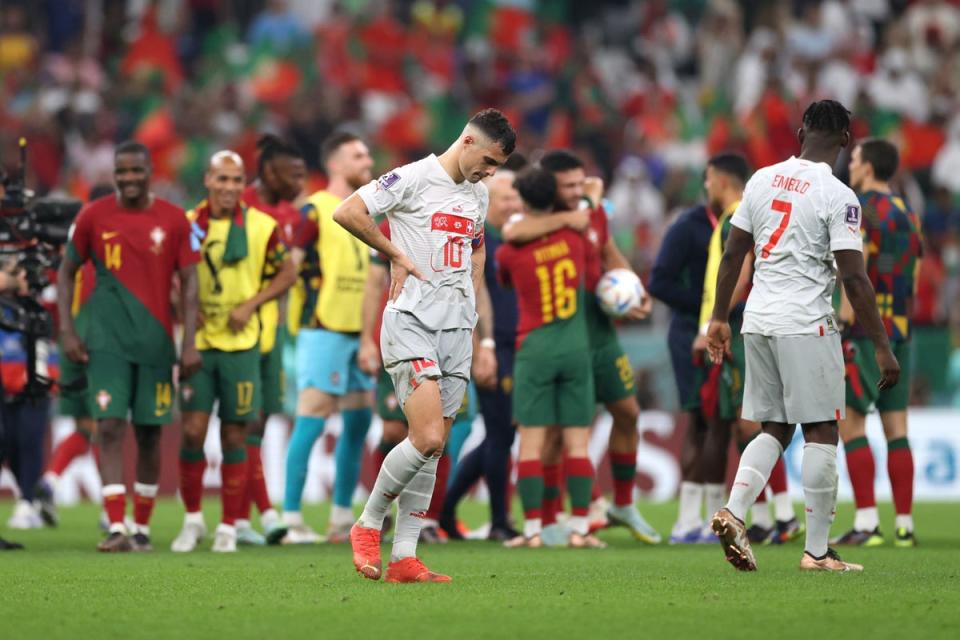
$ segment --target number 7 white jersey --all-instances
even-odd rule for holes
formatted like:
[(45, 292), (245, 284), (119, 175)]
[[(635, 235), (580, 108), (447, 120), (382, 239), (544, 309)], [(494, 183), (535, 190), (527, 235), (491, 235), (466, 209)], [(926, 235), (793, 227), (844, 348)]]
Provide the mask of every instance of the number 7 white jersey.
[(731, 220), (731, 224), (753, 235), (755, 246), (755, 269), (752, 288), (746, 304), (742, 332), (773, 336), (823, 334), (836, 332), (832, 302), (836, 279), (833, 250), (862, 250), (860, 204), (854, 192), (833, 176), (830, 166), (792, 157), (786, 161), (758, 170), (746, 185), (742, 201)]
[(427, 280), (423, 282), (412, 276), (408, 277), (397, 300), (388, 304), (387, 309), (412, 313), (427, 329), (440, 330), (474, 327), (477, 319), (475, 297), (471, 275), (471, 259), (474, 247), (483, 243), (482, 234), (489, 198), (486, 186), (482, 183), (454, 183), (434, 154), (423, 159), (396, 169), (360, 188), (357, 192), (372, 216), (385, 214), (389, 221), (392, 242), (411, 259)]

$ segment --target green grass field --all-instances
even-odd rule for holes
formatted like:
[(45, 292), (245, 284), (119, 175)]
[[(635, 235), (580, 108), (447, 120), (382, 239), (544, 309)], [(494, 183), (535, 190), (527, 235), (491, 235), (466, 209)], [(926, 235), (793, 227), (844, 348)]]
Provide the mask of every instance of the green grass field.
[[(154, 554), (96, 554), (98, 508), (90, 505), (63, 510), (60, 529), (29, 532), (3, 531), (3, 535), (26, 544), (28, 551), (0, 554), (0, 638), (256, 638), (260, 639), (368, 637), (389, 638), (784, 638), (956, 638), (960, 632), (960, 505), (919, 504), (915, 514), (921, 546), (911, 550), (888, 547), (847, 551), (844, 556), (867, 565), (863, 575), (801, 575), (796, 568), (803, 548), (799, 545), (757, 548), (759, 573), (738, 574), (724, 562), (719, 547), (643, 547), (616, 529), (601, 534), (611, 545), (607, 550), (505, 550), (484, 541), (425, 548), (422, 555), (430, 566), (454, 576), (450, 585), (391, 585), (363, 580), (352, 569), (348, 547), (337, 546), (247, 548), (228, 558), (203, 550), (184, 556), (167, 551), (181, 521), (180, 505), (168, 500), (158, 505), (153, 528)], [(664, 533), (673, 522), (675, 504), (645, 506), (645, 514)], [(469, 505), (462, 510), (474, 525), (484, 516), (481, 505)], [(835, 531), (851, 522), (851, 507), (842, 506)], [(216, 522), (216, 499), (206, 499), (208, 527)], [(306, 515), (315, 524), (325, 523), (325, 513), (314, 507)], [(880, 511), (888, 534), (893, 532), (890, 509)]]

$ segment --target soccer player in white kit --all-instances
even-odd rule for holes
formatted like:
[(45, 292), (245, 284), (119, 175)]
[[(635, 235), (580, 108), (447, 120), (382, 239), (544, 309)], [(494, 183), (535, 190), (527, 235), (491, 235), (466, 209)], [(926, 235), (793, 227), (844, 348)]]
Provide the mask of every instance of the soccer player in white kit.
[(771, 470), (791, 440), (798, 422), (805, 438), (801, 475), (806, 502), (807, 526), (805, 550), (799, 566), (801, 570), (861, 571), (863, 566), (844, 562), (828, 546), (829, 530), (835, 514), (837, 483), (836, 457), (838, 425), (845, 408), (844, 363), (831, 301), (837, 270), (857, 316), (876, 347), (876, 357), (881, 373), (880, 390), (896, 385), (900, 370), (877, 310), (874, 291), (865, 272), (860, 229), (861, 212), (857, 195), (831, 174), (839, 154), (850, 142), (849, 111), (836, 101), (826, 100), (809, 105), (798, 133), (801, 155), (757, 171), (746, 186), (741, 203), (731, 220), (732, 228), (719, 271), (716, 300), (707, 336), (711, 360), (719, 364), (729, 352), (731, 334), (727, 320), (731, 298), (746, 252), (755, 252), (755, 272), (742, 327), (747, 362), (742, 417), (762, 423), (763, 432), (750, 443), (742, 455), (728, 503), (713, 518), (711, 526), (720, 539), (728, 561), (738, 570), (753, 571), (757, 568), (742, 519), (768, 481)]
[[(381, 576), (380, 533), (382, 522), (392, 502), (398, 499), (398, 517), (386, 582), (450, 582), (450, 577), (430, 572), (416, 556), (417, 539), (434, 487), (437, 463), (469, 380), (474, 329), (477, 319), (475, 295), (483, 278), (485, 255), (482, 233), (489, 197), (482, 179), (492, 175), (514, 150), (516, 134), (502, 112), (489, 108), (472, 117), (457, 140), (440, 156), (433, 155), (393, 170), (357, 190), (334, 211), (334, 220), (391, 261), (390, 299), (384, 312), (381, 336), (382, 361), (394, 384), (396, 395), (409, 423), (409, 435), (386, 456), (364, 511), (350, 533), (354, 565), (363, 576), (376, 581)], [(372, 217), (385, 214), (390, 224), (391, 240), (382, 235)]]

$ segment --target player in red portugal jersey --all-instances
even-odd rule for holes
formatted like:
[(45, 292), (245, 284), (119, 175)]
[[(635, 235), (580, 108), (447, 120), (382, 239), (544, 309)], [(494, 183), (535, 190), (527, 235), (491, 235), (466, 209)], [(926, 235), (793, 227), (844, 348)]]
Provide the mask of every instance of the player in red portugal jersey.
[[(521, 246), (501, 245), (496, 254), (500, 280), (516, 290), (520, 315), (517, 330), (517, 352), (514, 370), (513, 412), (520, 436), (517, 487), (524, 508), (525, 522), (523, 535), (506, 543), (510, 546), (541, 546), (541, 509), (544, 497), (544, 476), (543, 461), (547, 427), (563, 427), (563, 446), (567, 454), (565, 470), (571, 509), (569, 544), (575, 547), (600, 547), (605, 545), (589, 533), (588, 513), (593, 481), (593, 468), (588, 455), (589, 430), (594, 410), (594, 384), (588, 333), (584, 310), (587, 240), (581, 233), (563, 227)], [(530, 168), (521, 173), (515, 183), (529, 216), (546, 216), (554, 208), (558, 183), (552, 172), (541, 168)]]
[[(117, 193), (87, 204), (77, 216), (58, 276), (58, 307), (63, 350), (72, 362), (85, 364), (93, 417), (97, 419), (104, 507), (110, 520), (109, 536), (98, 545), (98, 551), (150, 551), (149, 524), (159, 482), (161, 426), (170, 423), (173, 400), (173, 366), (177, 358), (170, 300), (174, 277), (179, 276), (184, 318), (180, 376), (188, 379), (202, 364), (194, 342), (197, 313), (197, 247), (192, 244), (189, 224), (182, 209), (150, 193), (151, 165), (149, 151), (140, 143), (126, 142), (115, 149), (115, 178)], [(123, 463), (123, 444), (128, 416), (133, 423), (137, 444), (136, 481), (134, 487), (134, 530), (129, 532), (124, 522), (126, 503)], [(76, 272), (89, 260), (96, 268), (96, 286), (75, 319), (71, 313)]]

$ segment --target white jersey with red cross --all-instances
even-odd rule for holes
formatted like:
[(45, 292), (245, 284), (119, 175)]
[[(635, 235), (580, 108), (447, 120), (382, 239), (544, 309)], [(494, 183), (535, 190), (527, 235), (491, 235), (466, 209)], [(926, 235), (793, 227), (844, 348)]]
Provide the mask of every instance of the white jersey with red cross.
[(372, 216), (385, 214), (389, 222), (392, 242), (411, 259), (426, 279), (421, 281), (412, 276), (408, 277), (397, 300), (388, 304), (386, 309), (412, 313), (427, 329), (440, 330), (475, 327), (477, 317), (471, 263), (474, 247), (481, 246), (483, 227), (489, 201), (488, 190), (483, 183), (454, 182), (434, 154), (425, 158), (398, 168), (363, 186), (357, 192)]

